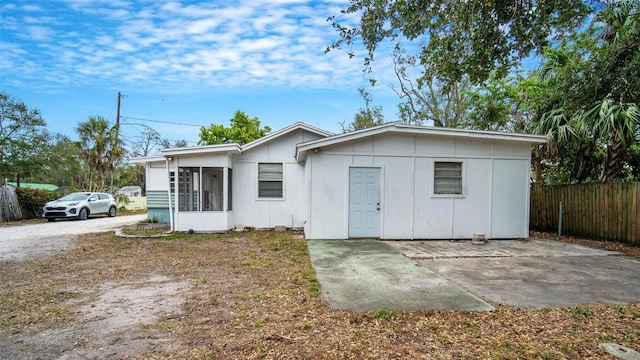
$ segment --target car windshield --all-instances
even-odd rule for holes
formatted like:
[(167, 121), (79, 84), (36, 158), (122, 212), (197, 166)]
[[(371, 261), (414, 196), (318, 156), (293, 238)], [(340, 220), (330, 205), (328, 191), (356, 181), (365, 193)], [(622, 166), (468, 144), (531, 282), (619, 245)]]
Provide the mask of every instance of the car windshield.
[(79, 201), (87, 199), (90, 194), (86, 193), (74, 193), (65, 196), (59, 199), (61, 201)]

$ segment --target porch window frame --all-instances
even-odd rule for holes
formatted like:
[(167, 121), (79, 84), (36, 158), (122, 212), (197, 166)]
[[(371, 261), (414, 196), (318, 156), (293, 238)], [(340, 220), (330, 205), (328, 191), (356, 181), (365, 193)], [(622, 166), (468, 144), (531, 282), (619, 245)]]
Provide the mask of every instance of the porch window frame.
[(233, 186), (234, 188), (233, 181), (233, 169), (229, 167), (226, 168), (226, 191), (227, 191), (225, 195), (226, 197), (226, 211), (228, 212), (233, 210)]
[[(193, 213), (197, 212), (214, 213), (226, 212), (225, 207), (225, 199), (231, 195), (226, 192), (232, 188), (227, 188), (228, 181), (225, 177), (227, 166), (178, 166), (172, 171), (174, 174), (173, 181), (169, 191), (173, 191), (175, 202), (175, 207), (178, 212), (185, 213)], [(218, 175), (221, 177), (220, 196), (220, 210), (204, 210), (204, 201), (203, 180), (205, 169), (221, 169)], [(192, 185), (190, 195), (187, 195), (184, 188), (184, 182), (181, 181), (183, 176), (180, 169), (187, 169), (190, 171), (189, 176), (193, 177), (194, 173), (198, 173), (197, 190), (193, 186), (193, 178), (191, 180)], [(182, 201), (186, 201), (186, 196), (194, 197), (196, 203), (195, 210), (191, 210), (181, 205), (181, 196), (185, 197)]]

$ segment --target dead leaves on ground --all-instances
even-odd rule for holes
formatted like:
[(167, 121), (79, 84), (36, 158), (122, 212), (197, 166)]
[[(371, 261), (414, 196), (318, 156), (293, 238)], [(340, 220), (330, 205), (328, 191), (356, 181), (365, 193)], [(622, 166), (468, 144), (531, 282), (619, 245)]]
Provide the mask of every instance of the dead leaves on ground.
[[(132, 282), (158, 275), (189, 283), (189, 289), (182, 293), (184, 300), (181, 311), (145, 327), (170, 339), (174, 345), (171, 350), (157, 349), (140, 356), (151, 359), (180, 358), (227, 358), (308, 359), (325, 358), (356, 359), (399, 359), (414, 358), (436, 359), (589, 358), (606, 359), (608, 355), (598, 348), (599, 342), (614, 342), (640, 350), (640, 303), (625, 305), (605, 305), (591, 304), (569, 308), (524, 309), (498, 306), (494, 312), (437, 311), (395, 311), (384, 309), (367, 313), (331, 309), (321, 300), (304, 239), (286, 233), (256, 232), (224, 235), (184, 234), (158, 239), (123, 239), (108, 235), (95, 235), (79, 240), (81, 246), (43, 261), (14, 263), (21, 270), (12, 272), (3, 266), (0, 273), (8, 285), (29, 282), (29, 287), (67, 292), (75, 286), (89, 289), (107, 281)], [(20, 297), (18, 293), (4, 292), (2, 298)], [(0, 317), (5, 318), (12, 309), (1, 308)], [(60, 304), (69, 304), (65, 298), (53, 299)], [(46, 267), (46, 276), (35, 276)], [(23, 308), (25, 314), (39, 309)], [(22, 330), (27, 331), (31, 325), (23, 324)]]

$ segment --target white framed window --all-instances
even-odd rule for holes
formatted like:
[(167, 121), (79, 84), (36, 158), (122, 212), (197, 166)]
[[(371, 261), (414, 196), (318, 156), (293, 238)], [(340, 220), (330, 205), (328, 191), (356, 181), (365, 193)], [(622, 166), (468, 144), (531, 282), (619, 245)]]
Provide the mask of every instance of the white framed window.
[(279, 199), (283, 198), (283, 163), (258, 163), (258, 198), (272, 198)]
[(436, 161), (434, 164), (434, 171), (433, 194), (436, 195), (462, 195), (463, 184), (462, 173), (462, 162), (446, 161)]

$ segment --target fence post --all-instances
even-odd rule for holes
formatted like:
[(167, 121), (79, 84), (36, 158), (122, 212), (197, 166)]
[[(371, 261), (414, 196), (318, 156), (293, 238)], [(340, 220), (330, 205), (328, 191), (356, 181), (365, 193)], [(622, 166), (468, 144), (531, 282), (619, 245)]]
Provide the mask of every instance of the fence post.
[(562, 237), (562, 229), (563, 211), (563, 204), (562, 200), (559, 204), (559, 216), (558, 235), (558, 239), (561, 239)]

